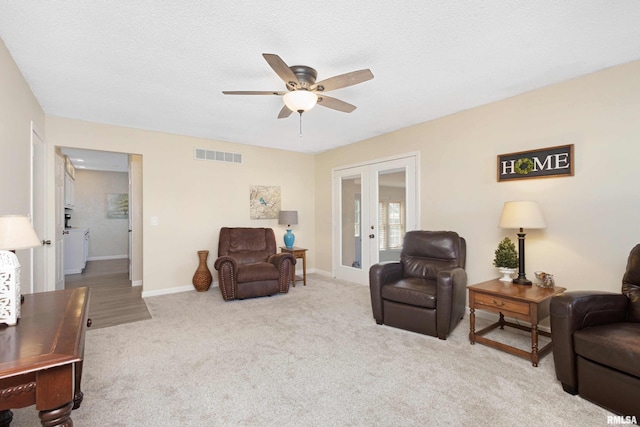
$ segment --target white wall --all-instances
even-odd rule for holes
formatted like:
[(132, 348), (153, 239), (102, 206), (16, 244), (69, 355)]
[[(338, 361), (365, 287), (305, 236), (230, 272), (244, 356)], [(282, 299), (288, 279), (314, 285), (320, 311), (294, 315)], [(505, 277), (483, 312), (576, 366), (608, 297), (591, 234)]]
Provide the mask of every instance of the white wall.
[[(279, 244), (287, 226), (277, 225), (277, 220), (251, 220), (249, 216), (249, 189), (251, 185), (281, 186), (282, 210), (299, 210), (299, 223), (295, 228), (296, 246), (314, 248), (314, 161), (312, 155), (265, 148), (80, 121), (71, 119), (47, 116), (47, 136), (51, 151), (50, 161), (53, 161), (53, 145), (137, 154), (142, 155), (143, 247), (143, 291), (146, 295), (164, 292), (191, 285), (191, 279), (198, 264), (197, 251), (203, 249), (210, 250), (208, 266), (215, 273), (213, 266), (217, 251), (219, 229), (225, 226), (273, 227)], [(193, 151), (195, 147), (243, 154), (243, 164), (193, 160)], [(308, 269), (313, 268), (315, 252), (311, 249), (308, 254)], [(158, 217), (158, 226), (151, 225), (151, 217)]]
[[(526, 250), (527, 276), (534, 279), (533, 272), (539, 270), (554, 273), (558, 285), (570, 289), (597, 289), (619, 292), (627, 257), (632, 247), (640, 242), (640, 166), (640, 60), (632, 63), (558, 84), (498, 102), (407, 128), (324, 153), (316, 156), (316, 269), (332, 272), (330, 231), (332, 226), (331, 206), (326, 201), (331, 199), (331, 168), (412, 151), (420, 151), (420, 223), (422, 229), (457, 231), (468, 243), (467, 267), (470, 284), (499, 277), (492, 264), (494, 250), (505, 235), (517, 240), (516, 230), (501, 230), (497, 226), (503, 203), (510, 200), (538, 200), (549, 223), (547, 229), (527, 231)], [(575, 144), (575, 176), (500, 183), (496, 181), (496, 155), (566, 144)]]
[(122, 172), (101, 171), (76, 169), (75, 178), (75, 186), (74, 209), (70, 211), (71, 217), (71, 226), (89, 227), (90, 231), (89, 259), (128, 258), (128, 231), (129, 223), (128, 219), (117, 219), (107, 218), (106, 212), (107, 204), (107, 193), (129, 193), (128, 173)]
[[(4, 42), (0, 38), (0, 215), (7, 215), (14, 214), (27, 215), (30, 211), (30, 162), (31, 122), (43, 136), (45, 133), (45, 118), (44, 113), (6, 48)], [(30, 250), (17, 250), (16, 254), (21, 265), (21, 275), (22, 289), (31, 289), (30, 273), (31, 268)], [(39, 236), (42, 240), (52, 237)]]

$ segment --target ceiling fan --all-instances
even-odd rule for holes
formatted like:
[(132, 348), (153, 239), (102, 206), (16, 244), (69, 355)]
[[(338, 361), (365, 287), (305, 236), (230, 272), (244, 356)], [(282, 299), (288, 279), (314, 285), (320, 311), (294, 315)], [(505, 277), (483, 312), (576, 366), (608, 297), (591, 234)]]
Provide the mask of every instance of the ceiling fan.
[(222, 91), (226, 95), (271, 95), (282, 96), (285, 104), (278, 114), (279, 119), (288, 117), (294, 111), (300, 114), (313, 108), (316, 104), (339, 111), (349, 113), (356, 109), (356, 106), (335, 98), (327, 96), (323, 93), (330, 91), (362, 83), (375, 77), (369, 69), (363, 69), (339, 75), (317, 82), (317, 71), (309, 66), (297, 65), (289, 67), (277, 54), (263, 53), (263, 57), (280, 78), (285, 82), (287, 91)]

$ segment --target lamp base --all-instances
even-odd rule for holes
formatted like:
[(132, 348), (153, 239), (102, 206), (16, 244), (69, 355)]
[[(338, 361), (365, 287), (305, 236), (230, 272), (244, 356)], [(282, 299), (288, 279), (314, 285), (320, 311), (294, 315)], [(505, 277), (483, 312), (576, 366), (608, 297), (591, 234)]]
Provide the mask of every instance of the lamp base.
[(519, 262), (518, 277), (511, 283), (515, 284), (531, 286), (532, 282), (526, 278), (525, 267), (525, 234), (521, 227), (518, 234), (519, 252)]
[(284, 242), (286, 247), (288, 248), (292, 248), (294, 244), (295, 239), (295, 235), (292, 233), (290, 229), (288, 229), (284, 236)]
[(532, 281), (528, 280), (527, 278), (523, 276), (524, 277), (519, 277), (515, 279), (513, 279), (512, 283), (514, 284), (531, 286), (532, 285)]

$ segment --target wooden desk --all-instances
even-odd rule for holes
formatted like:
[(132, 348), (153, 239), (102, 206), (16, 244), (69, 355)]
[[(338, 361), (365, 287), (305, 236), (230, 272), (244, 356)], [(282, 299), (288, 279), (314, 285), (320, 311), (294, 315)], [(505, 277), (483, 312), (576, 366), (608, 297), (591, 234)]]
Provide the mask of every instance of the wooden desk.
[[(297, 259), (302, 259), (303, 265), (303, 285), (306, 286), (306, 254), (307, 248), (296, 247), (294, 246), (289, 248), (287, 247), (280, 247), (281, 251), (285, 253), (290, 253)], [(296, 282), (295, 266), (292, 271), (292, 279), (293, 285), (295, 288)]]
[(85, 331), (92, 321), (88, 317), (89, 295), (88, 287), (26, 295), (21, 310), (21, 317), (17, 325), (13, 326), (0, 325), (0, 427), (8, 427), (12, 421), (13, 415), (10, 409), (20, 408), (36, 404), (42, 426), (72, 426), (71, 411), (79, 407), (83, 397), (80, 386), (82, 373)]
[[(469, 338), (472, 345), (477, 342), (530, 360), (534, 368), (538, 366), (539, 358), (551, 349), (551, 341), (542, 349), (538, 350), (538, 335), (550, 337), (549, 333), (537, 330), (539, 321), (549, 316), (549, 310), (551, 297), (564, 292), (565, 288), (557, 287), (553, 289), (541, 288), (534, 284), (530, 286), (512, 284), (496, 279), (474, 285), (468, 286), (469, 294), (470, 320), (470, 331)], [(530, 332), (532, 346), (531, 353), (509, 345), (492, 340), (482, 336), (499, 326), (501, 330), (507, 326)], [(499, 321), (477, 332), (475, 330), (475, 309), (487, 310), (499, 314)], [(532, 327), (529, 327), (504, 320), (504, 315), (530, 323)]]

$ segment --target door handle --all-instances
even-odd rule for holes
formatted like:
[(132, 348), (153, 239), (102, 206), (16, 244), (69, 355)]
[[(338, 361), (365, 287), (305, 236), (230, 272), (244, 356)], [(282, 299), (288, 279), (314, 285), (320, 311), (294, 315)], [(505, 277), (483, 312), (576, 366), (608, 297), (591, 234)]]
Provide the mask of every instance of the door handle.
[(44, 245), (51, 245), (51, 240), (43, 240), (42, 243)]
[(375, 236), (374, 234), (370, 234), (369, 237), (370, 238), (372, 239), (376, 237)]
[(63, 230), (62, 234), (64, 235), (69, 234), (69, 231), (65, 230)]

